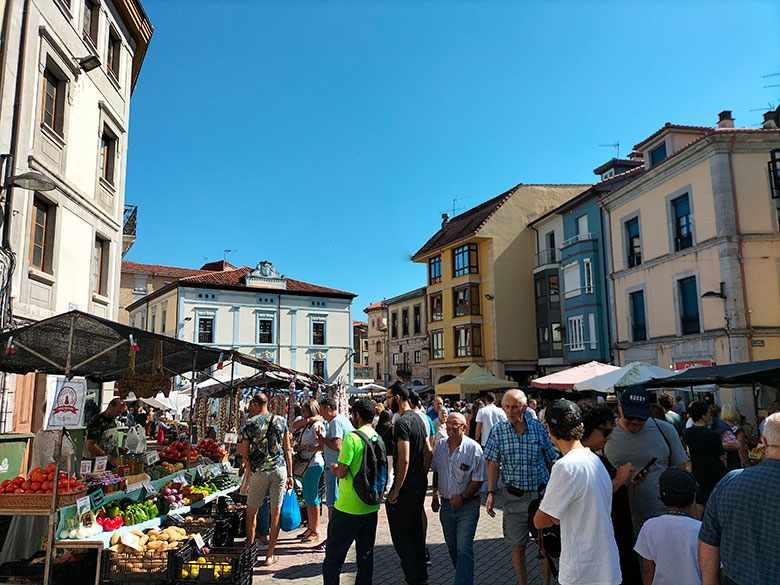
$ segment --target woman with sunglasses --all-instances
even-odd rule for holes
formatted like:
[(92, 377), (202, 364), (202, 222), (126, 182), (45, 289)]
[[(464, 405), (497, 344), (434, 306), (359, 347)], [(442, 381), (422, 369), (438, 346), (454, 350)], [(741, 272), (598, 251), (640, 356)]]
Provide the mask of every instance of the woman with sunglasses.
[(579, 403), (582, 414), (584, 427), (584, 435), (581, 441), (583, 445), (599, 456), (612, 479), (613, 488), (612, 517), (614, 532), (619, 554), (624, 585), (641, 585), (642, 580), (637, 556), (633, 549), (634, 539), (632, 520), (628, 492), (628, 488), (635, 471), (631, 465), (627, 463), (616, 469), (603, 454), (603, 449), (615, 426), (615, 413), (607, 404)]

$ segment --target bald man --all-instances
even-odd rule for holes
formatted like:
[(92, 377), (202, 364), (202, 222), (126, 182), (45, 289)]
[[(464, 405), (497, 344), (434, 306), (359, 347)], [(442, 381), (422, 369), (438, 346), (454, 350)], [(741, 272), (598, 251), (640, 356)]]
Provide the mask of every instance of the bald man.
[(460, 413), (454, 412), (446, 418), (447, 437), (439, 440), (435, 447), (431, 466), (433, 473), (433, 492), (431, 506), (433, 511), (439, 513), (445, 540), (455, 569), (454, 585), (472, 585), (474, 581), (474, 559), (473, 544), (480, 512), (480, 499), (479, 492), (485, 479), (485, 462), (481, 446), (466, 435), (468, 427), (465, 417)]

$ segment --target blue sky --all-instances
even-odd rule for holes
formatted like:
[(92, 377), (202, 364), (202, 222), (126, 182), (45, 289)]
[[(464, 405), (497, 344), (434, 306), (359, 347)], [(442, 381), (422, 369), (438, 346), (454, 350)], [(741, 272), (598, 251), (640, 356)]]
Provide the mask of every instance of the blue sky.
[(758, 126), (763, 105), (780, 103), (780, 88), (763, 88), (780, 80), (761, 76), (780, 71), (780, 2), (762, 2), (319, 2), (239, 0), (144, 0), (156, 30), (133, 97), (126, 200), (139, 205), (138, 240), (127, 258), (134, 261), (197, 267), (232, 248), (231, 262), (250, 265), (267, 258), (290, 277), (357, 292), (355, 316), (370, 302), (424, 285), (425, 269), (408, 258), (438, 229), (441, 212), (472, 207), (520, 182), (591, 182), (593, 168), (614, 155), (614, 149), (597, 146), (620, 141), (622, 154), (667, 121), (713, 126), (721, 109), (732, 109), (738, 125)]

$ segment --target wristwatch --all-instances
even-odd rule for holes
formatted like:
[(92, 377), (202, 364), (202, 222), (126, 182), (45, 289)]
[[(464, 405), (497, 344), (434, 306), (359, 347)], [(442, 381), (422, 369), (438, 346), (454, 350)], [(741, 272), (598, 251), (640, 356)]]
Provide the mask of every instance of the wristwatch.
[(493, 495), (495, 494), (495, 490), (487, 490), (487, 495)]

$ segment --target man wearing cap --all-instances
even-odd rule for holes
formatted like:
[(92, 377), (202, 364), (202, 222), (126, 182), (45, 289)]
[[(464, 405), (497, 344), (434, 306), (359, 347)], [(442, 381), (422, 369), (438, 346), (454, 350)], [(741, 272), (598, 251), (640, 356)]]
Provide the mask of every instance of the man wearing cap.
[(584, 430), (582, 415), (578, 406), (570, 401), (562, 399), (553, 402), (545, 411), (545, 419), (553, 441), (563, 455), (553, 466), (544, 496), (534, 517), (534, 525), (538, 530), (559, 524), (561, 532), (561, 553), (558, 580), (561, 585), (619, 585), (622, 579), (619, 556), (611, 518), (612, 492), (612, 482), (606, 469), (597, 455), (581, 443)]
[(126, 403), (120, 397), (115, 397), (109, 403), (104, 411), (94, 416), (87, 424), (86, 439), (85, 447), (89, 458), (90, 457), (104, 456), (109, 454), (110, 446), (104, 436), (108, 431), (117, 427), (116, 419), (126, 411)]
[(504, 484), (502, 492), (503, 506), (503, 532), (505, 541), (512, 547), (512, 560), (519, 585), (527, 585), (527, 573), (525, 561), (525, 549), (528, 542), (528, 506), (549, 480), (549, 468), (558, 456), (542, 423), (532, 417), (526, 412), (527, 397), (521, 390), (511, 390), (503, 395), (502, 405), (508, 420), (498, 422), (492, 427), (484, 451), (487, 463), (488, 487), (486, 503), (486, 511), (491, 517), (495, 516), (494, 505), (499, 473)]
[(473, 544), (480, 512), (480, 500), (479, 491), (485, 479), (485, 464), (481, 446), (475, 441), (466, 436), (467, 426), (466, 419), (462, 414), (455, 412), (446, 417), (446, 426), (447, 436), (438, 442), (434, 451), (431, 468), (433, 472), (433, 489), (431, 507), (434, 512), (439, 512), (445, 541), (455, 569), (454, 585), (472, 585), (474, 581), (474, 559)]
[[(731, 471), (716, 486), (707, 504), (699, 537), (699, 554), (703, 585), (776, 585), (780, 579), (780, 555), (777, 550), (780, 539), (780, 513), (777, 506), (780, 501), (780, 412), (767, 417), (761, 441), (765, 449), (765, 457), (761, 463), (749, 468)], [(721, 567), (724, 574), (721, 581)]]
[(604, 449), (605, 455), (616, 468), (629, 462), (636, 469), (645, 472), (635, 479), (636, 484), (635, 489), (630, 491), (630, 502), (635, 533), (639, 531), (645, 521), (664, 512), (664, 506), (658, 496), (660, 474), (666, 469), (672, 467), (680, 467), (688, 470), (689, 458), (674, 427), (666, 421), (650, 418), (650, 405), (648, 393), (643, 387), (629, 387), (620, 395), (618, 423)]

